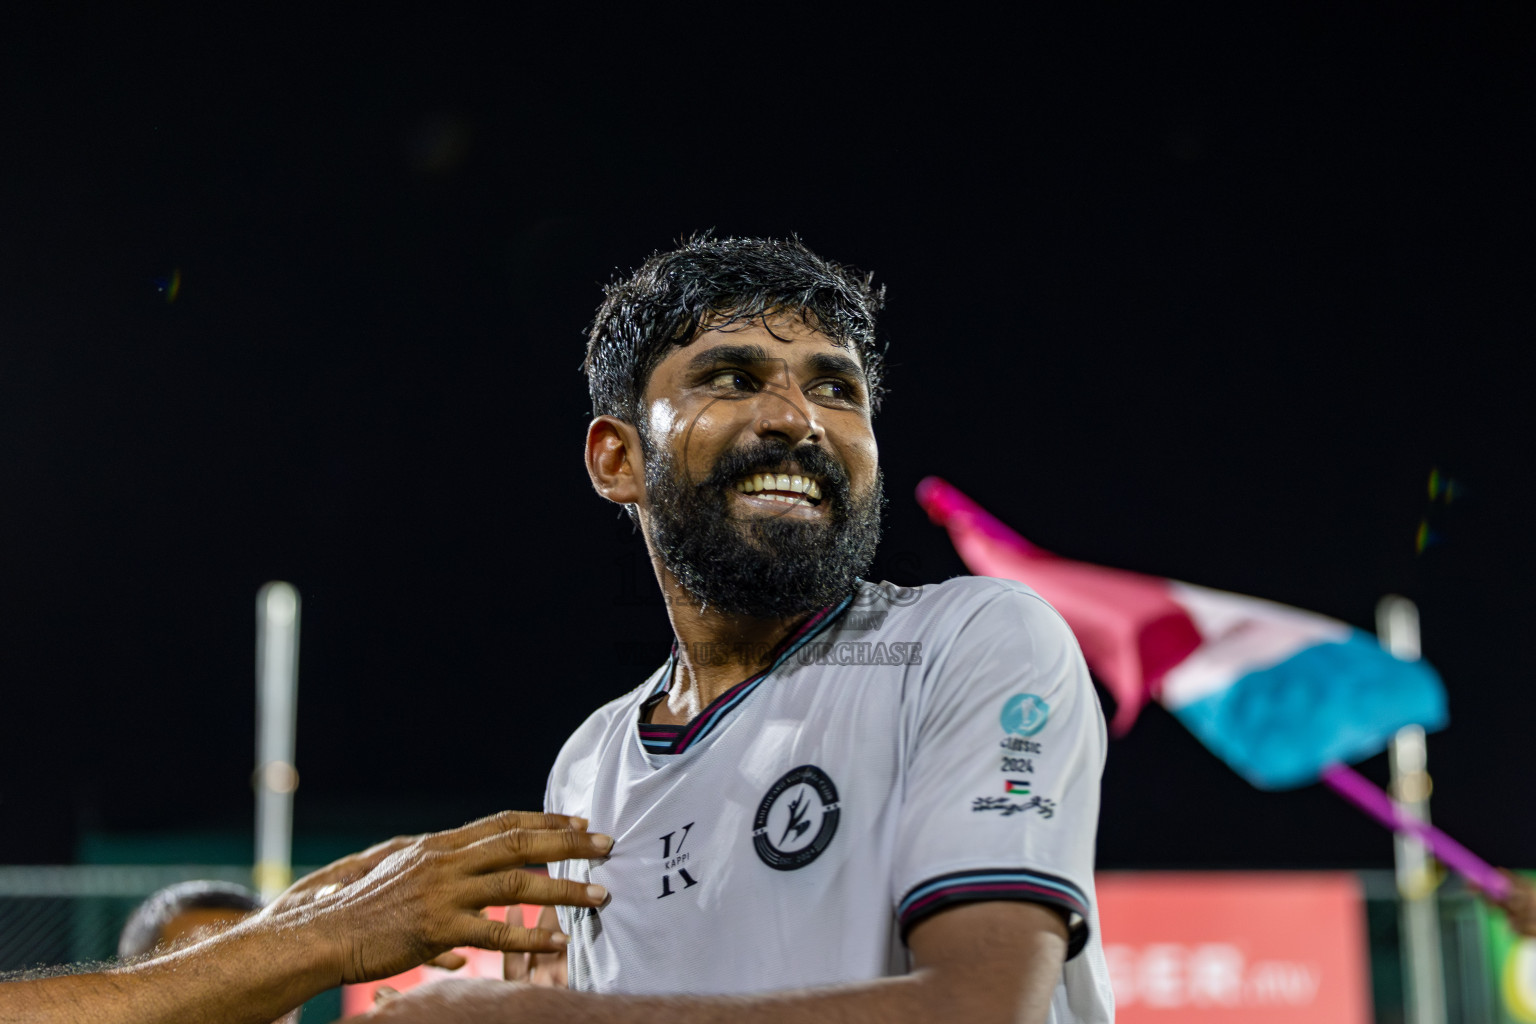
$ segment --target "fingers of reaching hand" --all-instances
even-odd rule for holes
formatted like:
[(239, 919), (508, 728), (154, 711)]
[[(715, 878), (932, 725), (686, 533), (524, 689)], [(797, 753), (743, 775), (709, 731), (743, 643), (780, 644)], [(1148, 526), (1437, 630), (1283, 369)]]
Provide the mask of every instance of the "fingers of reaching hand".
[(547, 953), (562, 951), (566, 947), (567, 939), (563, 933), (542, 928), (530, 929), (508, 923), (480, 918), (466, 919), (465, 926), (466, 940), (457, 944), (510, 953), (524, 952)]
[(513, 829), (488, 836), (465, 848), (467, 870), (485, 872), (527, 864), (539, 864), (572, 859), (599, 859), (607, 856), (613, 845), (613, 839), (605, 835), (570, 829)]
[(587, 819), (564, 815), (535, 812), (504, 811), (469, 823), (459, 828), (434, 834), (428, 838), (429, 847), (437, 849), (456, 849), (498, 834), (518, 830), (586, 830)]
[(476, 876), (468, 881), (467, 895), (472, 905), (492, 905), (529, 904), (580, 907), (601, 907), (607, 899), (608, 893), (604, 887), (514, 870)]

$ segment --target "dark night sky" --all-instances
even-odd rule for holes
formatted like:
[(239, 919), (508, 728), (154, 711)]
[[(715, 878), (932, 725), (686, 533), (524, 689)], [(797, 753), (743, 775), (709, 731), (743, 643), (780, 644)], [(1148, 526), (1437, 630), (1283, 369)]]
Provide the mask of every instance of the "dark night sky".
[[(666, 623), (626, 523), (591, 491), (578, 455), (589, 406), (577, 363), (601, 283), (684, 233), (799, 234), (822, 254), (870, 269), (890, 288), (891, 398), (876, 423), (892, 503), (877, 578), (934, 582), (966, 570), (910, 496), (922, 475), (942, 474), (1036, 541), (1065, 555), (1284, 601), (1371, 628), (1375, 600), (1395, 590), (1421, 602), (1425, 651), (1449, 684), (1453, 726), (1430, 741), (1437, 822), (1498, 863), (1536, 866), (1536, 828), (1522, 798), (1532, 779), (1527, 620), (1536, 598), (1529, 347), (1536, 334), (1536, 18), (1498, 13), (1262, 14), (1244, 9), (1220, 16), (1103, 14), (1074, 23), (831, 26), (783, 12), (750, 27), (582, 17), (556, 26), (471, 17), (271, 24), (176, 19), (11, 25), (0, 46), (0, 862), (68, 861), (82, 832), (250, 827), (254, 592), (267, 579), (291, 579), (303, 592), (298, 827), (375, 838), (541, 801), (546, 765), (585, 712), (634, 685), (666, 653)], [(1101, 866), (1384, 866), (1389, 837), (1322, 790), (1258, 794), (1155, 707), (1110, 754), (1100, 835)], [(1430, 512), (1440, 543), (1414, 554), (1431, 466), (1460, 480), (1465, 496)], [(156, 285), (176, 268), (183, 281), (174, 304)]]

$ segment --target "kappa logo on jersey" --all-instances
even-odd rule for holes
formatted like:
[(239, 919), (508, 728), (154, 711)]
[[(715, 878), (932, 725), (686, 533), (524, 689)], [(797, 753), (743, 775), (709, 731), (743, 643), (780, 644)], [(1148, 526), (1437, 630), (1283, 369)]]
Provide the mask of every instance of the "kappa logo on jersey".
[[(690, 822), (680, 830), (671, 832), (659, 838), (663, 845), (663, 863), (665, 870), (662, 879), (662, 891), (657, 898), (663, 898), (671, 895), (676, 891), (672, 884), (672, 871), (675, 869), (684, 889), (699, 885), (699, 880), (693, 877), (684, 865), (690, 860), (690, 853), (684, 851), (683, 846), (695, 822)], [(677, 837), (675, 845), (673, 841)]]
[(753, 825), (752, 839), (756, 851), (765, 864), (777, 870), (794, 870), (810, 864), (826, 849), (835, 835), (840, 815), (839, 797), (835, 785), (826, 773), (814, 765), (802, 765), (788, 772), (771, 786), (759, 806)]
[(1049, 717), (1049, 706), (1044, 700), (1033, 694), (1017, 694), (1005, 701), (1000, 718), (1001, 726), (1006, 733), (1025, 737), (1032, 736), (1044, 729)]

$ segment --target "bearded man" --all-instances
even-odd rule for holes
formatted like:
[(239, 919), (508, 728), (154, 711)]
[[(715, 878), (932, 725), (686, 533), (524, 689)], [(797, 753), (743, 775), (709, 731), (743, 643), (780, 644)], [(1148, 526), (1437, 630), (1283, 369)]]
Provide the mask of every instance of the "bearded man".
[[(1024, 585), (972, 576), (918, 588), (863, 581), (877, 547), (883, 491), (872, 419), (882, 396), (885, 358), (874, 328), (883, 297), (866, 276), (818, 257), (797, 240), (698, 238), (652, 258), (609, 288), (591, 329), (585, 368), (595, 412), (586, 436), (586, 465), (597, 493), (626, 508), (644, 536), (675, 634), (671, 657), (639, 686), (596, 711), (567, 741), (548, 779), (546, 810), (580, 816), (616, 840), (609, 857), (553, 865), (554, 877), (607, 888), (601, 908), (559, 908), (566, 952), (512, 962), (511, 976), (568, 978), (569, 989), (453, 980), (391, 1000), (372, 1012), (377, 1021), (796, 1022), (1109, 1022), (1114, 1016), (1094, 904), (1093, 859), (1105, 741), (1104, 719), (1075, 639), (1059, 615)], [(601, 631), (595, 611), (579, 627)]]

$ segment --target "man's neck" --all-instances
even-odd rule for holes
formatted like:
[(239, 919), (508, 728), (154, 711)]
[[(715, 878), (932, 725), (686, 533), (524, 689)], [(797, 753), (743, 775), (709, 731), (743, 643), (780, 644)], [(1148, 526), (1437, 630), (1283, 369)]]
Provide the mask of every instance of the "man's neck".
[(780, 618), (764, 618), (726, 613), (713, 608), (701, 608), (699, 602), (663, 570), (659, 573), (678, 650), (666, 698), (653, 711), (651, 720), (658, 724), (686, 724), (729, 688), (770, 667), (782, 641), (819, 609), (811, 609)]

